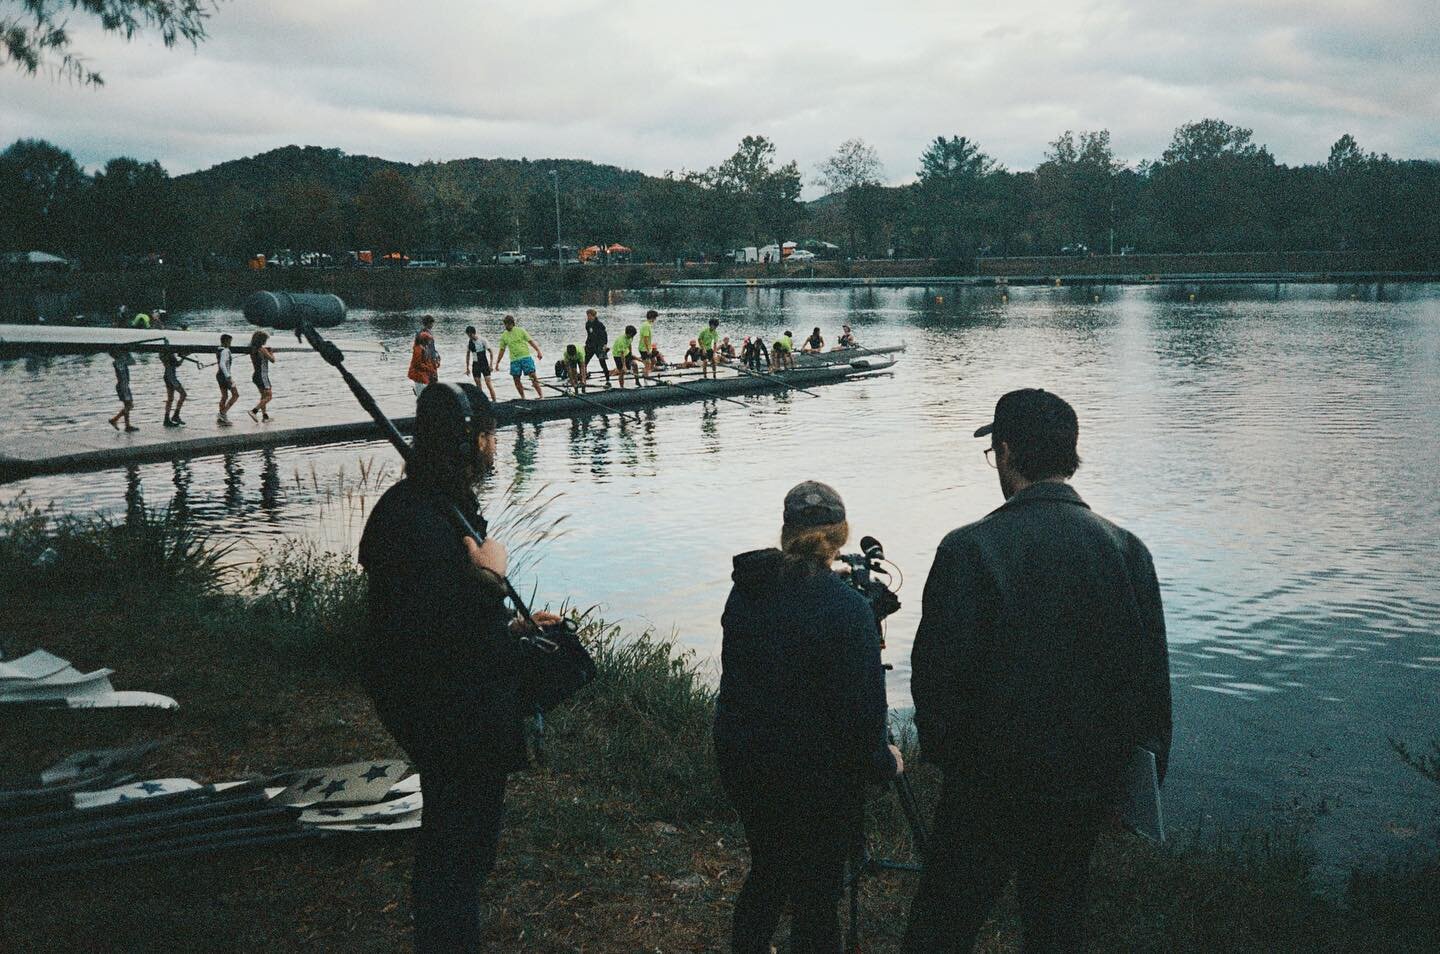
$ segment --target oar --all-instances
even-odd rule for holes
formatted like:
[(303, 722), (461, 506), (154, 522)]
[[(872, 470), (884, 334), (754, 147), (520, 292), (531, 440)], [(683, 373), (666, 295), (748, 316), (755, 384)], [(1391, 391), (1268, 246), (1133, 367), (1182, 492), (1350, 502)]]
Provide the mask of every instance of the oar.
[(737, 400), (723, 396), (709, 393), (696, 388), (670, 381), (663, 381), (655, 376), (641, 374), (642, 377), (657, 384), (677, 388), (683, 391), (690, 392), (705, 398), (725, 400), (750, 410), (751, 406)]
[[(595, 407), (604, 412), (618, 415), (623, 419), (626, 413), (601, 402), (582, 395), (575, 391), (541, 381), (542, 386)], [(637, 412), (635, 416), (636, 422), (643, 422), (643, 418)]]
[(815, 397), (821, 397), (816, 392), (790, 384), (776, 378), (770, 374), (761, 374), (737, 366), (730, 369), (739, 373), (775, 384), (783, 389), (794, 390)]

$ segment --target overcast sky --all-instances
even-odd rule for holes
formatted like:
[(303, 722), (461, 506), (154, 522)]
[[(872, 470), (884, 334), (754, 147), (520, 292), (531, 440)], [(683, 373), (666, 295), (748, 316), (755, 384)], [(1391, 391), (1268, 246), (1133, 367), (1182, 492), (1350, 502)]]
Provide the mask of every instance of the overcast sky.
[(1179, 123), (1212, 116), (1252, 128), (1283, 163), (1323, 161), (1333, 140), (1350, 131), (1364, 148), (1406, 158), (1440, 158), (1440, 39), (1435, 0), (1021, 0), (978, 2), (779, 0), (721, 3), (560, 0), (504, 4), (469, 0), (231, 0), (220, 7), (199, 50), (103, 37), (74, 16), (76, 46), (108, 82), (96, 91), (0, 68), (0, 140), (37, 136), (59, 144), (92, 169), (116, 154), (158, 159), (174, 174), (290, 144), (317, 145), (404, 161), (481, 157), (582, 158), (650, 172), (706, 168), (727, 156), (747, 132), (766, 135), (813, 180), (815, 166), (847, 138), (860, 137), (877, 147), (890, 182), (912, 180), (924, 145), (938, 135), (966, 135), (1012, 169), (1032, 169), (1061, 131), (1109, 128), (1119, 157), (1133, 161), (1159, 156)]

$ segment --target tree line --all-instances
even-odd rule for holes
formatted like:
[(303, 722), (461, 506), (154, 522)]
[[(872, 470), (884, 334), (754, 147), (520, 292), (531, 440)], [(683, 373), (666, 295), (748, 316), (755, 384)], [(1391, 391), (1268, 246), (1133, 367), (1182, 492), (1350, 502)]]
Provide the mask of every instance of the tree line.
[(118, 156), (88, 174), (65, 149), (41, 140), (19, 139), (0, 154), (0, 250), (45, 250), (103, 269), (161, 257), (175, 263), (224, 264), (280, 250), (336, 253), (354, 249), (443, 257), (556, 244), (556, 200), (560, 207), (560, 241), (571, 247), (620, 241), (648, 260), (714, 258), (740, 246), (809, 239), (834, 243), (844, 257), (916, 257), (963, 260), (980, 255), (1050, 255), (1060, 251), (1235, 252), (1440, 249), (1440, 163), (1368, 153), (1348, 134), (1337, 139), (1324, 163), (1287, 166), (1253, 138), (1253, 131), (1211, 118), (1180, 125), (1161, 157), (1132, 164), (1115, 157), (1108, 130), (1061, 133), (1034, 170), (1010, 171), (965, 135), (937, 136), (919, 156), (914, 182), (890, 187), (874, 149), (857, 138), (844, 143), (812, 173), (825, 197), (802, 202), (805, 175), (795, 161), (780, 162), (775, 144), (764, 136), (745, 136), (731, 156), (704, 170), (649, 175), (580, 160), (476, 159), (408, 164), (314, 147), (291, 146), (172, 178), (159, 162)]

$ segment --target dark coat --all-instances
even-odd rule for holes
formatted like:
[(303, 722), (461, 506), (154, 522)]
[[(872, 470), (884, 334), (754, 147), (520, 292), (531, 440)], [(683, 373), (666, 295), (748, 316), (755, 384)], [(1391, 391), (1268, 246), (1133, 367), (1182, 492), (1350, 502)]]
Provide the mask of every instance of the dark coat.
[(893, 776), (895, 766), (887, 745), (888, 711), (878, 625), (866, 599), (828, 570), (809, 575), (785, 572), (780, 550), (768, 549), (744, 553), (734, 557), (733, 587), (723, 614), (722, 674), (713, 735), (722, 773), (774, 776), (810, 787), (883, 780)]
[(518, 675), (506, 630), (508, 616), (501, 596), (487, 592), (473, 575), (460, 531), (449, 517), (447, 497), (410, 477), (392, 485), (373, 508), (360, 542), (359, 557), (368, 581), (368, 620), (358, 648), (361, 679), (374, 700), (382, 721), (414, 761), (482, 765), (503, 773), (527, 764), (518, 695)]
[(1163, 781), (1171, 740), (1171, 700), (1164, 616), (1151, 555), (1137, 537), (1092, 512), (1069, 484), (1043, 481), (1023, 489), (989, 516), (945, 536), (924, 590), (922, 618), (912, 652), (912, 687), (922, 753), (945, 767), (947, 776), (1012, 792), (1065, 801), (1114, 800), (1124, 760), (1135, 743), (1155, 751)]

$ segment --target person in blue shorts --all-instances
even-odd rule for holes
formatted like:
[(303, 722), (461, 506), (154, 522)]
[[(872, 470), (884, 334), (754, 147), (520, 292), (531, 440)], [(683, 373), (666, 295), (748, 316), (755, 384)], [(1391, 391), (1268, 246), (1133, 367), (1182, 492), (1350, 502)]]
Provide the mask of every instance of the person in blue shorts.
[(543, 352), (539, 345), (526, 330), (517, 325), (513, 316), (507, 314), (503, 320), (505, 330), (499, 337), (500, 346), (496, 356), (496, 366), (500, 363), (507, 351), (511, 354), (510, 372), (520, 398), (524, 399), (526, 395), (521, 379), (523, 375), (528, 375), (534, 388), (536, 398), (543, 398), (543, 393), (536, 369), (535, 357), (543, 359)]

